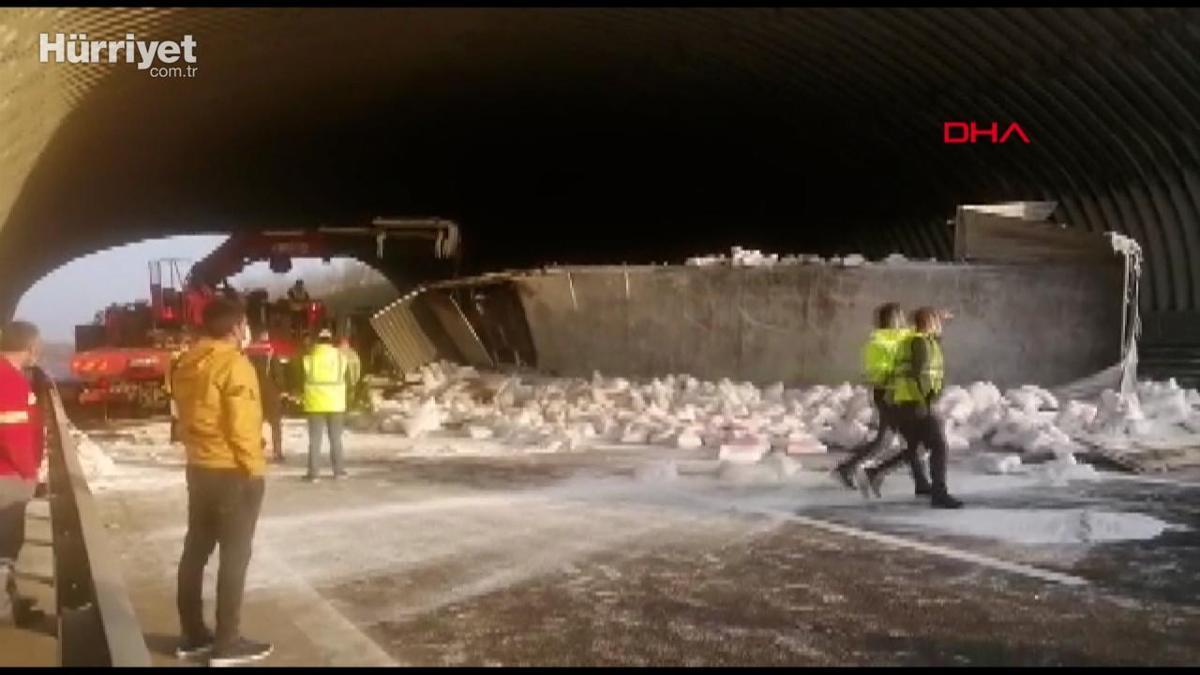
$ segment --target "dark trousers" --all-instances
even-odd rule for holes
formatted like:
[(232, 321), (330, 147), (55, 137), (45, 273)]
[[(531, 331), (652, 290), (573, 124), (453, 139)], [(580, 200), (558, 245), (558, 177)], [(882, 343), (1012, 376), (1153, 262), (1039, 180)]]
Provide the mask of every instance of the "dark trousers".
[(0, 565), (8, 564), (15, 566), (25, 539), (25, 526), (27, 501), (16, 501), (0, 506)]
[(12, 476), (2, 476), (0, 480), (0, 621), (7, 621), (16, 617), (15, 612), (19, 601), (15, 575), (15, 568), (25, 539), (26, 517), (27, 505), (34, 495), (37, 483)]
[(344, 422), (344, 413), (307, 413), (309, 442), (308, 476), (317, 476), (323, 436), (327, 433), (330, 443), (330, 455), (334, 474), (341, 474), (343, 470), (342, 460), (343, 456), (342, 437)]
[(231, 644), (238, 639), (240, 614), (247, 570), (251, 556), (252, 542), (264, 493), (263, 477), (249, 477), (239, 470), (211, 469), (189, 466), (187, 470), (188, 500), (188, 527), (178, 571), (177, 603), (184, 640), (194, 644), (201, 643), (208, 633), (203, 616), (202, 592), (204, 569), (214, 549), (219, 545), (215, 641), (218, 647)]
[[(901, 427), (904, 415), (894, 406), (887, 402), (884, 389), (873, 389), (873, 399), (880, 419), (875, 437), (851, 450), (851, 457), (839, 464), (838, 468), (852, 470), (873, 454), (890, 445), (895, 434), (902, 434)], [(896, 456), (908, 460), (914, 481), (917, 486), (927, 485), (928, 481), (921, 459), (915, 447), (910, 443), (908, 449)]]
[(946, 494), (947, 490), (946, 481), (948, 446), (944, 433), (942, 419), (930, 408), (923, 414), (919, 413), (915, 405), (898, 406), (897, 413), (901, 432), (907, 444), (906, 450), (890, 458), (879, 466), (880, 472), (887, 472), (906, 459), (911, 463), (917, 455), (917, 447), (923, 446), (930, 451), (930, 475), (933, 494)]
[(35, 481), (28, 481), (12, 476), (2, 476), (0, 480), (0, 564), (9, 564), (15, 566), (25, 539), (26, 515), (27, 505), (34, 495), (36, 486)]
[(264, 418), (271, 428), (273, 453), (276, 458), (283, 458), (282, 439), (282, 400), (278, 399), (272, 401), (265, 398), (262, 405)]

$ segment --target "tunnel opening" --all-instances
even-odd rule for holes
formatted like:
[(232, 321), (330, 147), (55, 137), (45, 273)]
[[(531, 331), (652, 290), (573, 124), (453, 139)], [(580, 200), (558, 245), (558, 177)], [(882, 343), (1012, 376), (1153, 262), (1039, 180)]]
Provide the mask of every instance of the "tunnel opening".
[[(164, 383), (168, 372), (166, 363), (197, 330), (190, 322), (187, 296), (194, 268), (210, 269), (215, 253), (228, 250), (229, 238), (220, 234), (140, 240), (74, 259), (42, 278), (23, 295), (16, 315), (39, 326), (43, 336), (42, 366), (56, 379), (73, 414), (85, 420), (163, 412), (166, 403)], [(284, 359), (303, 346), (294, 335), (286, 294), (295, 279), (305, 280), (322, 325), (332, 327), (362, 354), (365, 373), (376, 373), (389, 367), (369, 323), (369, 316), (397, 295), (397, 287), (379, 268), (379, 260), (337, 255), (327, 249), (328, 257), (286, 257), (287, 266), (261, 261), (244, 260), (223, 279), (245, 305), (255, 339), (267, 335), (267, 341)]]

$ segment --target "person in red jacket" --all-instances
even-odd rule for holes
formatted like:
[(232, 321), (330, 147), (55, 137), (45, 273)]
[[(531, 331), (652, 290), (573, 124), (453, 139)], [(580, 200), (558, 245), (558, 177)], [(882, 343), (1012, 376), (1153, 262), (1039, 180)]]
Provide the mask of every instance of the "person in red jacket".
[(197, 329), (201, 327), (203, 313), (206, 306), (214, 297), (213, 291), (209, 285), (197, 278), (190, 280), (189, 288), (184, 292), (184, 311), (186, 323)]
[(0, 334), (0, 622), (15, 621), (14, 613), (18, 607), (14, 570), (25, 536), (25, 518), (27, 505), (35, 493), (44, 448), (42, 426), (36, 397), (23, 371), (36, 363), (40, 348), (38, 329), (31, 324), (19, 321), (8, 324)]

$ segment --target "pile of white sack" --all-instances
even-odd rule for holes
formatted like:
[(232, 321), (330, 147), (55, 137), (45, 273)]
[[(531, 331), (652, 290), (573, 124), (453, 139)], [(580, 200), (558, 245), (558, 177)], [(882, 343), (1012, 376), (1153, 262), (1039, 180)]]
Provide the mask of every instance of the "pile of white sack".
[[(733, 246), (729, 254), (715, 254), (688, 258), (686, 264), (690, 266), (773, 267), (779, 265), (831, 265), (841, 267), (857, 267), (870, 263), (863, 255), (856, 253), (826, 259), (818, 255), (807, 254), (789, 255), (782, 255), (775, 253), (768, 254), (758, 250)], [(908, 260), (900, 253), (892, 253), (881, 261), (888, 264), (904, 263)]]
[[(673, 446), (686, 449), (711, 447), (724, 458), (756, 460), (773, 448), (793, 454), (827, 451), (822, 438), (856, 442), (865, 436), (872, 411), (866, 391), (846, 385), (833, 390), (827, 387), (785, 391), (780, 383), (762, 390), (750, 384), (702, 382), (690, 376), (670, 376), (640, 383), (595, 375), (591, 380), (506, 377), (480, 374), (471, 368), (439, 362), (422, 369), (420, 384), (407, 388), (388, 401), (376, 394), (374, 418), (356, 421), (360, 428), (371, 427), (416, 438), (450, 427), (463, 437), (565, 450), (601, 443)], [(854, 409), (853, 421), (843, 421), (847, 409)]]
[(1182, 388), (1172, 379), (1165, 382), (1142, 381), (1138, 383), (1134, 392), (1126, 395), (1106, 389), (1097, 400), (1060, 402), (1052, 393), (1042, 388), (1028, 385), (1001, 393), (989, 383), (976, 383), (967, 387), (949, 386), (936, 406), (946, 421), (947, 438), (952, 449), (961, 450), (978, 444), (993, 448), (1010, 448), (1028, 456), (1064, 460), (1089, 447), (1126, 451), (1149, 447), (1183, 447), (1200, 444), (1200, 392)]
[[(762, 388), (746, 383), (701, 381), (688, 375), (672, 375), (641, 382), (595, 375), (590, 379), (530, 378), (479, 373), (474, 369), (440, 362), (422, 369), (419, 383), (387, 401), (376, 394), (374, 417), (359, 421), (359, 426), (416, 438), (438, 431), (475, 439), (530, 445), (552, 450), (568, 450), (601, 443), (670, 446), (686, 449), (710, 448), (723, 460), (755, 462), (771, 450), (791, 455), (825, 452), (830, 447), (849, 449), (874, 434), (875, 416), (868, 388), (849, 384), (788, 389), (779, 383)], [(989, 382), (948, 387), (935, 407), (943, 417), (951, 451), (1008, 449), (1027, 459), (1074, 463), (1074, 454), (1091, 446), (1126, 449), (1149, 443), (1200, 443), (1200, 392), (1182, 389), (1173, 381), (1139, 383), (1136, 395), (1123, 396), (1108, 390), (1096, 401), (1059, 401), (1048, 390), (1029, 385), (1002, 392)]]
[(85, 478), (90, 482), (114, 474), (117, 470), (117, 466), (109, 455), (85, 433), (72, 428), (70, 432), (75, 441), (78, 459)]

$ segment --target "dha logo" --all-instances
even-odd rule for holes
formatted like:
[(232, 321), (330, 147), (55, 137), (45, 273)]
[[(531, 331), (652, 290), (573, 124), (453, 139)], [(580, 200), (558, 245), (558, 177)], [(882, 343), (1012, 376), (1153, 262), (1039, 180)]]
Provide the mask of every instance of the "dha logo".
[(39, 60), (43, 63), (51, 62), (80, 64), (121, 62), (135, 64), (138, 70), (148, 70), (151, 77), (161, 78), (172, 77), (195, 77), (199, 66), (168, 66), (155, 64), (174, 64), (182, 57), (186, 64), (195, 64), (197, 60), (194, 51), (196, 43), (192, 35), (185, 35), (182, 41), (153, 41), (137, 40), (132, 33), (125, 34), (125, 40), (88, 40), (86, 33), (70, 34), (57, 33), (52, 36), (42, 32), (39, 43)]
[(989, 137), (992, 144), (1002, 144), (1008, 141), (1011, 135), (1015, 132), (1025, 144), (1030, 144), (1029, 138), (1018, 124), (1014, 122), (1006, 129), (1002, 136), (998, 136), (998, 124), (992, 121), (989, 126), (979, 127), (976, 122), (944, 122), (944, 143), (951, 144), (977, 143), (980, 137)]

